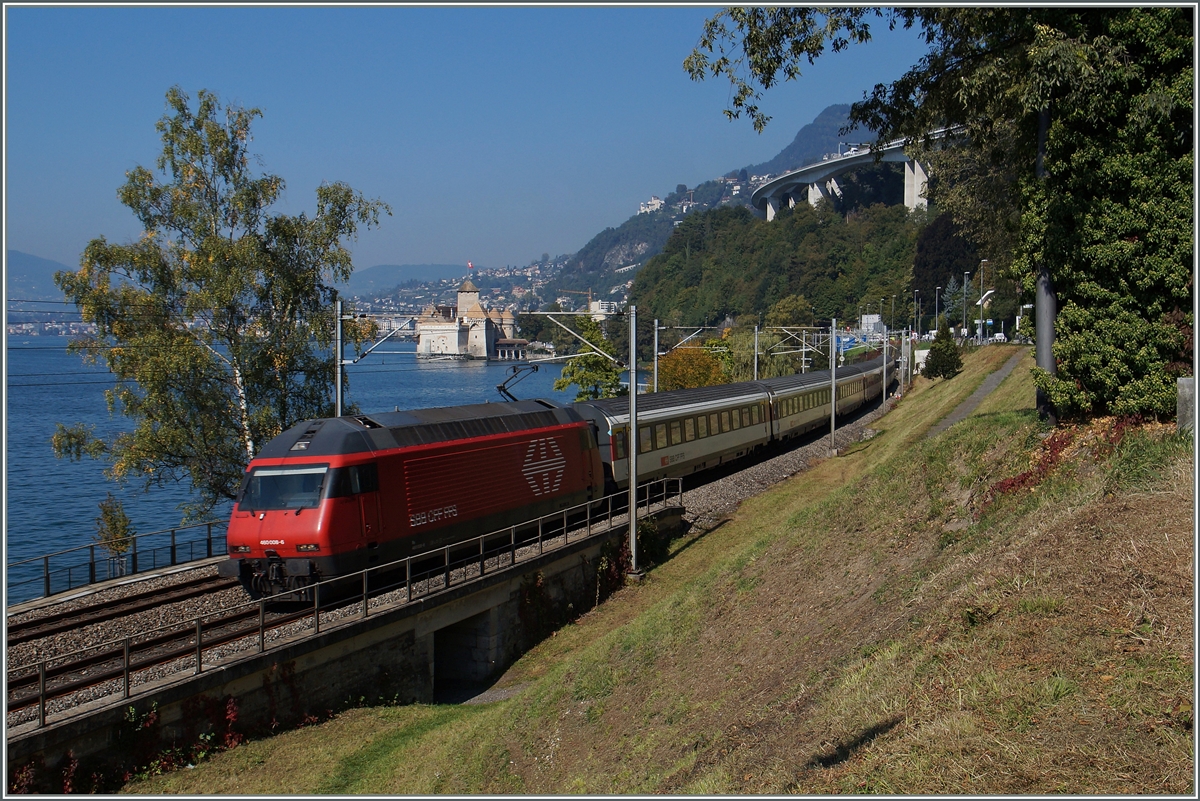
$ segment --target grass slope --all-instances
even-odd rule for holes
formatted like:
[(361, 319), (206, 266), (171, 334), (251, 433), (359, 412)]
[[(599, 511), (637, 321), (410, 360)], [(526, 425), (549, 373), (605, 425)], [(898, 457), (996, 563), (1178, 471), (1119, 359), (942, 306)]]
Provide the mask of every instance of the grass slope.
[(1127, 429), (1109, 420), (1048, 435), (1035, 416), (1027, 364), (1017, 369), (971, 417), (929, 442), (920, 435), (1012, 354), (1012, 348), (988, 347), (967, 355), (964, 372), (949, 382), (918, 381), (894, 411), (880, 420), (881, 434), (745, 503), (729, 521), (677, 541), (670, 560), (525, 655), (499, 682), (513, 697), (484, 705), (352, 708), (319, 725), (248, 743), (188, 770), (133, 782), (126, 791), (160, 793), (830, 793), (1193, 793), (1192, 442), (1164, 428)]

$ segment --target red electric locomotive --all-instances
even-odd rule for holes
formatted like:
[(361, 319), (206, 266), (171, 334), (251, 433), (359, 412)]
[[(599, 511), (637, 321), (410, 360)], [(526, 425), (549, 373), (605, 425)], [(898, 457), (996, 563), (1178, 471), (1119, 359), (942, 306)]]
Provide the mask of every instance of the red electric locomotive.
[(316, 581), (347, 574), (468, 539), (590, 501), (604, 494), (603, 469), (592, 426), (573, 409), (542, 401), (518, 401), (313, 420), (292, 427), (268, 443), (248, 467), (231, 519), (227, 537), (230, 559), (219, 564), (220, 575), (239, 578), (254, 597), (299, 590)]

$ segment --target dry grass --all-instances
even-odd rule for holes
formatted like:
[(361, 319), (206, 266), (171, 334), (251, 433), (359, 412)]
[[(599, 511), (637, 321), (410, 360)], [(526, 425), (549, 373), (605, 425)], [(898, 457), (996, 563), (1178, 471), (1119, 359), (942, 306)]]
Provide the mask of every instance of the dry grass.
[(499, 682), (520, 689), (512, 699), (481, 706), (351, 709), (325, 724), (240, 747), (194, 769), (130, 785), (135, 792), (232, 793), (831, 793), (1192, 793), (1193, 457), (1163, 430), (1150, 430), (1111, 447), (1105, 423), (1077, 433), (1062, 462), (1033, 487), (995, 497), (991, 486), (1030, 467), (1045, 433), (1020, 399), (1032, 394), (1027, 371), (1019, 367), (997, 392), (1000, 399), (931, 442), (915, 442), (924, 430), (976, 387), (988, 368), (1001, 365), (1012, 349), (989, 346), (969, 356), (965, 372), (951, 382), (918, 383), (865, 448), (822, 463), (743, 505), (727, 525), (677, 544), (672, 559), (524, 656)]

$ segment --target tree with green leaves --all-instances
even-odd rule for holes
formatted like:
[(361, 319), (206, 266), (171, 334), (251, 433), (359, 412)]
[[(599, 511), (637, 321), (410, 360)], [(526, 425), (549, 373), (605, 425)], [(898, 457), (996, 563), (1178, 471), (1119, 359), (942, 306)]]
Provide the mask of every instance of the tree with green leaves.
[[(732, 83), (730, 118), (748, 114), (759, 131), (770, 119), (760, 110), (761, 91), (792, 78), (829, 48), (835, 51), (869, 40), (872, 21), (921, 30), (930, 51), (891, 85), (879, 85), (851, 110), (850, 120), (889, 140), (903, 137), (930, 161), (930, 200), (948, 212), (994, 268), (1010, 275), (1031, 300), (1037, 283), (1052, 286), (1057, 308), (1051, 369), (1035, 369), (1037, 388), (1064, 417), (1103, 414), (1170, 416), (1174, 414), (1176, 376), (1192, 374), (1193, 157), (1194, 15), (1188, 7), (985, 7), (863, 8), (729, 8), (707, 21), (699, 45), (683, 64), (694, 80), (725, 75)], [(950, 127), (950, 146), (935, 145), (929, 133)]]
[(124, 575), (125, 569), (124, 555), (132, 549), (133, 538), (136, 532), (120, 500), (110, 493), (98, 505), (99, 513), (95, 520), (96, 529), (93, 540), (107, 551), (118, 575)]
[(605, 336), (599, 324), (589, 316), (581, 315), (574, 318), (576, 328), (580, 334), (590, 345), (580, 344), (580, 355), (574, 357), (564, 366), (560, 378), (555, 380), (553, 387), (555, 391), (563, 391), (574, 385), (579, 387), (575, 400), (580, 401), (615, 397), (621, 393), (622, 372), (620, 367), (609, 358), (602, 356), (601, 352), (614, 356), (615, 347)]
[[(59, 272), (54, 280), (98, 333), (74, 340), (70, 348), (89, 362), (105, 364), (118, 382), (107, 394), (108, 407), (132, 420), (133, 429), (102, 440), (88, 427), (58, 425), (52, 443), (57, 456), (107, 458), (110, 479), (143, 479), (146, 487), (188, 481), (196, 499), (185, 508), (185, 519), (195, 519), (236, 496), (245, 466), (264, 442), (301, 420), (332, 415), (334, 302), (339, 295), (333, 283), (347, 281), (353, 268), (346, 242), (363, 226), (373, 228), (390, 208), (379, 200), (368, 200), (341, 182), (319, 186), (314, 216), (274, 214), (269, 210), (284, 188), (283, 178), (252, 171), (251, 124), (261, 111), (222, 105), (215, 94), (201, 89), (194, 105), (177, 86), (166, 93), (167, 114), (156, 124), (163, 146), (154, 171), (138, 165), (117, 194), (142, 224), (143, 233), (135, 242), (114, 245), (101, 236), (86, 245), (79, 272)], [(343, 327), (346, 338), (358, 346), (370, 332), (368, 326), (351, 322)]]
[(962, 370), (962, 361), (958, 347), (951, 335), (946, 321), (944, 317), (940, 324), (923, 366), (922, 375), (927, 378), (952, 378)]
[(814, 311), (811, 304), (803, 295), (790, 295), (773, 304), (765, 316), (765, 322), (767, 326), (779, 327), (812, 325), (814, 321)]

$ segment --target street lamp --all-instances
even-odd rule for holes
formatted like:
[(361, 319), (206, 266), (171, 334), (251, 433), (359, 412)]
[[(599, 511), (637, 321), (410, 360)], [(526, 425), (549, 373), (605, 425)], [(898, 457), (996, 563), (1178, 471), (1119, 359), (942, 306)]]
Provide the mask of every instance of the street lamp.
[(963, 340), (964, 344), (966, 340), (966, 335), (967, 291), (969, 283), (970, 272), (964, 272), (963, 292), (964, 294), (963, 316), (962, 333)]
[(941, 289), (940, 285), (935, 288), (935, 312), (934, 327), (936, 331), (939, 327), (938, 318), (939, 313), (938, 308), (940, 296), (940, 289)]
[(914, 322), (914, 331), (919, 337), (920, 327), (918, 316), (918, 298), (919, 290), (914, 288), (913, 318)]
[(894, 309), (896, 296), (894, 293), (891, 297), (891, 310), (889, 322), (889, 326), (894, 329)]
[(983, 321), (984, 273), (984, 265), (988, 263), (988, 259), (981, 259), (980, 264), (980, 292), (978, 330), (977, 334), (978, 342), (982, 346), (983, 336), (982, 332), (983, 328)]

